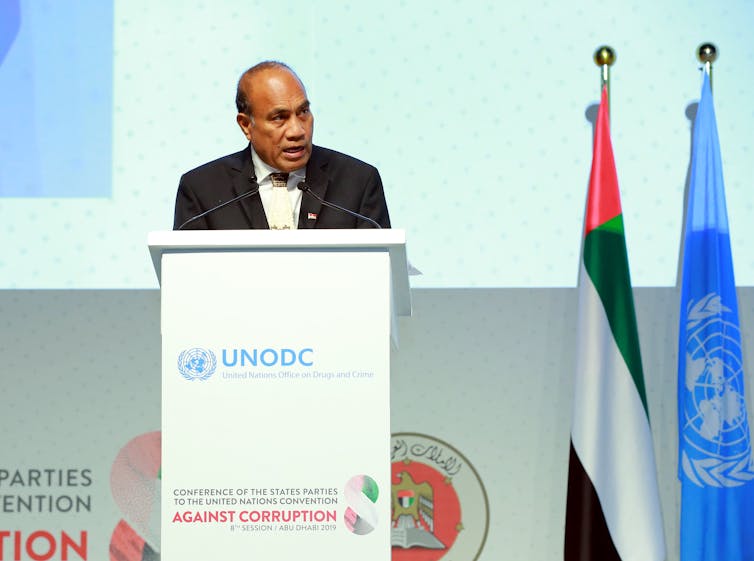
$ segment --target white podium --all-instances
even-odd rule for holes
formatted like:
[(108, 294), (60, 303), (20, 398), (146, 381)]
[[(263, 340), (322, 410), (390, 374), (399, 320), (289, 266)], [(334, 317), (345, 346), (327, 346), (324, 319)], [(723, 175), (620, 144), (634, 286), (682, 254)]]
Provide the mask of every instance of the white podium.
[(395, 315), (411, 315), (404, 231), (384, 230), (234, 231), (151, 232), (148, 242), (161, 287), (162, 373), (162, 456), (161, 557), (162, 561), (279, 561), (314, 559), (386, 561), (390, 558), (391, 507), (389, 377), (391, 332), (396, 342)]

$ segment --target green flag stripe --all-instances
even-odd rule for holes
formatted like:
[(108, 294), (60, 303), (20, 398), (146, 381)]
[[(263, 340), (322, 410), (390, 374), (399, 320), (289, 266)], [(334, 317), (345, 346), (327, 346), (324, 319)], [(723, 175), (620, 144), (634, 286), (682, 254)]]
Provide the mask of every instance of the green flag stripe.
[(613, 336), (635, 384), (646, 414), (649, 418), (632, 292), (631, 287), (626, 248), (622, 225), (622, 218), (618, 216), (588, 233), (584, 242), (584, 266), (596, 289), (602, 302)]
[(605, 222), (595, 229), (614, 232), (624, 236), (624, 227), (621, 213), (613, 218)]

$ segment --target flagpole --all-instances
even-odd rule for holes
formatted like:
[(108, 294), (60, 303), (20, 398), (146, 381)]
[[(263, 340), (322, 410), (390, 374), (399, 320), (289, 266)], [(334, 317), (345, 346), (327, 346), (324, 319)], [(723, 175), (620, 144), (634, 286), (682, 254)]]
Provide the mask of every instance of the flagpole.
[(600, 47), (594, 55), (595, 63), (603, 68), (600, 101), (595, 121), (592, 162), (584, 223), (578, 291), (579, 296), (576, 353), (577, 359), (574, 387), (563, 561), (617, 561), (622, 560), (663, 561), (667, 558), (646, 392), (626, 246), (618, 180), (609, 128), (608, 105), (609, 66), (615, 62), (615, 54), (610, 47)]
[(601, 74), (600, 91), (607, 85), (608, 101), (608, 116), (610, 109), (610, 68), (614, 63), (616, 59), (615, 51), (610, 46), (603, 45), (596, 50), (593, 56), (595, 64), (601, 68)]
[(698, 60), (704, 64), (704, 70), (708, 73), (710, 84), (710, 89), (712, 92), (712, 63), (716, 61), (718, 55), (716, 46), (711, 43), (703, 43), (698, 47), (697, 54)]
[(697, 57), (704, 65), (699, 103), (694, 120), (682, 256), (678, 354), (678, 477), (681, 483), (680, 561), (721, 560), (754, 560), (754, 533), (750, 522), (754, 519), (754, 464), (746, 399), (739, 311), (733, 267), (720, 146), (711, 88), (711, 68), (719, 53), (713, 44), (706, 43), (697, 48)]

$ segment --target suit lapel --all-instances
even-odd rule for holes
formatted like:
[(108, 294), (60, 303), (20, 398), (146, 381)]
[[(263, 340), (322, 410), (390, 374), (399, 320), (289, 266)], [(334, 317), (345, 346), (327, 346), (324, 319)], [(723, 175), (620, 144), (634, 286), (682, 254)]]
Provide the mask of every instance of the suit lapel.
[[(326, 173), (327, 163), (315, 145), (313, 148), (312, 155), (306, 167), (306, 183), (311, 191), (315, 193), (324, 199), (329, 182), (328, 174)], [(322, 206), (321, 203), (308, 193), (302, 193), (302, 198), (299, 217), (298, 229), (311, 229), (315, 227)]]
[[(258, 189), (256, 179), (250, 180), (256, 176), (249, 146), (247, 149), (241, 153), (242, 157), (239, 161), (237, 166), (233, 166), (233, 171), (236, 175), (233, 179), (233, 186), (234, 196), (238, 196), (252, 189)], [(239, 201), (241, 206), (249, 222), (251, 229), (269, 229), (269, 227), (259, 193)]]

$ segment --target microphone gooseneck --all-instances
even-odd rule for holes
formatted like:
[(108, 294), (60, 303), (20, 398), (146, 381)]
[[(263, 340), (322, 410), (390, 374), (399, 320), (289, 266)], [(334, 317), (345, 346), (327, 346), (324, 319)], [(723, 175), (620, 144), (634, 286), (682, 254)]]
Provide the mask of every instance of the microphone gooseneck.
[(251, 186), (250, 190), (217, 205), (187, 220), (180, 225), (176, 230), (181, 230), (189, 224), (212, 213), (229, 205), (255, 195), (259, 192), (259, 186), (256, 180), (256, 175), (252, 172), (248, 179)]
[(382, 229), (382, 227), (373, 219), (331, 202), (325, 200), (309, 188), (305, 181), (302, 181), (297, 184), (297, 188), (306, 194), (308, 194), (313, 197), (325, 206), (348, 214), (358, 219), (368, 222), (378, 229)]

